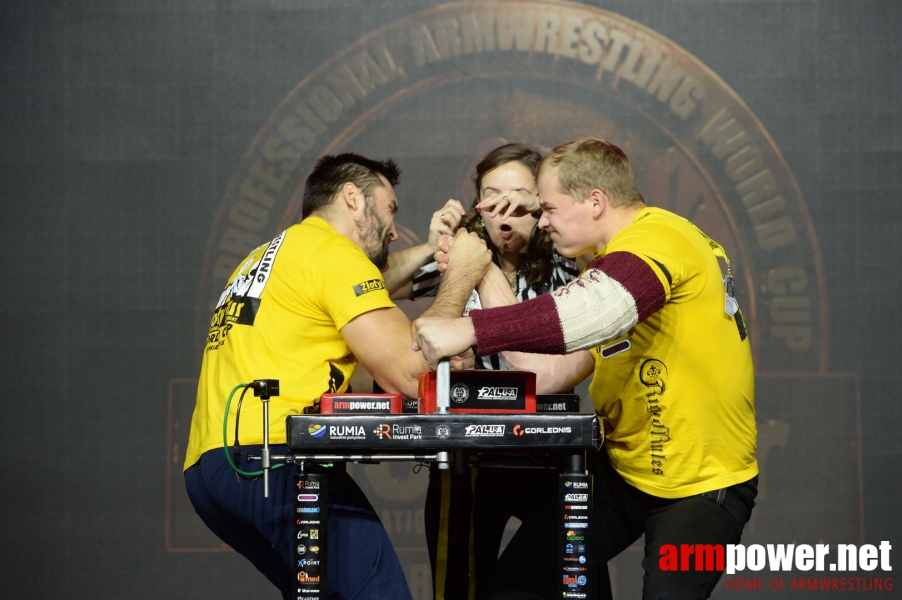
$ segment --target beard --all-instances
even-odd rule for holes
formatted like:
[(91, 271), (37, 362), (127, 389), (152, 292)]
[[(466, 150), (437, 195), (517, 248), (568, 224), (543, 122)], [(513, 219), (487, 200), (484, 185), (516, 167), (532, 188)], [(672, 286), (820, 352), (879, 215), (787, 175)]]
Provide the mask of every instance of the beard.
[(355, 221), (365, 253), (374, 265), (381, 271), (387, 266), (391, 239), (387, 233), (388, 228), (376, 212), (373, 201), (366, 202), (363, 219)]
[(387, 267), (389, 254), (389, 248), (390, 240), (386, 237), (378, 251), (374, 254), (367, 253), (369, 258), (380, 271), (382, 271)]

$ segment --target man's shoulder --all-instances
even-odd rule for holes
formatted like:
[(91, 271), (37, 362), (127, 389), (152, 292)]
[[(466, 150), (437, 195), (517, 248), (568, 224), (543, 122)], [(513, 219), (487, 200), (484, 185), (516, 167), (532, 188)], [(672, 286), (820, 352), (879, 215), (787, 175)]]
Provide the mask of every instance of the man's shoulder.
[(686, 231), (685, 225), (690, 223), (685, 219), (669, 211), (655, 207), (643, 207), (635, 216), (633, 221), (617, 232), (608, 245), (610, 250), (612, 246), (630, 246), (638, 243), (643, 246), (659, 241), (663, 241), (673, 236), (678, 236)]
[(705, 238), (704, 234), (691, 221), (677, 214), (658, 207), (646, 207), (636, 216), (635, 220), (622, 231), (625, 235), (620, 237), (634, 239), (642, 239), (644, 243), (659, 243), (665, 245), (676, 243), (681, 245), (687, 242), (694, 245)]
[(693, 272), (702, 267), (704, 260), (703, 249), (707, 247), (705, 238), (698, 228), (685, 218), (667, 210), (655, 207), (646, 207), (639, 212), (633, 222), (618, 233), (605, 248), (605, 254), (621, 251), (632, 253), (666, 267), (672, 274)]
[(663, 208), (651, 206), (646, 206), (639, 211), (630, 226), (647, 227), (671, 227), (679, 229), (691, 224), (687, 219), (677, 214)]
[(304, 249), (308, 252), (324, 253), (328, 256), (335, 254), (351, 252), (351, 253), (360, 252), (359, 248), (349, 239), (338, 232), (322, 219), (317, 217), (308, 217), (298, 223), (289, 227), (286, 233), (286, 241), (298, 249)]

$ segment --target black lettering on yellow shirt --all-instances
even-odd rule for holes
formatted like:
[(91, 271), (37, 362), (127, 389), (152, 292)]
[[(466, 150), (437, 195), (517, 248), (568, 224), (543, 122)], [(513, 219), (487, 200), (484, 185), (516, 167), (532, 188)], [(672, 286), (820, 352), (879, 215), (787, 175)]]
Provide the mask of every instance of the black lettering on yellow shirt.
[(355, 293), (358, 297), (373, 291), (384, 290), (385, 286), (383, 279), (373, 279), (371, 280), (365, 281), (354, 286)]

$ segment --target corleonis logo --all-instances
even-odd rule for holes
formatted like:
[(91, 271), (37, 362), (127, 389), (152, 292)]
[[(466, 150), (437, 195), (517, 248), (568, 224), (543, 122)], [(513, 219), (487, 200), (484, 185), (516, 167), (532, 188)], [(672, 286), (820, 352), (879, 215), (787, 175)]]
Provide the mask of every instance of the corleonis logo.
[(385, 285), (383, 280), (379, 279), (374, 279), (372, 280), (365, 281), (354, 286), (355, 293), (358, 297), (370, 292), (381, 290), (386, 290)]
[(528, 427), (524, 428), (517, 424), (512, 431), (513, 435), (521, 436), (525, 434), (548, 434), (571, 433), (572, 430), (570, 426), (564, 427)]

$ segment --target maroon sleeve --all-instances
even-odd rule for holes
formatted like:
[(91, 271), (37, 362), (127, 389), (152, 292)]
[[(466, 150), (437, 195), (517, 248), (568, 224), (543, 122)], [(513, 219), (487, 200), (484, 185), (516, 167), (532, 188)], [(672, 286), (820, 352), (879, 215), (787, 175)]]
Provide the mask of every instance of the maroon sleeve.
[[(614, 280), (621, 284), (632, 296), (636, 304), (638, 315), (638, 321), (642, 322), (655, 312), (664, 306), (666, 298), (665, 291), (653, 269), (640, 257), (630, 252), (618, 251), (595, 259), (586, 269), (598, 269)], [(670, 274), (664, 266), (656, 262), (666, 278), (670, 281)]]
[(533, 299), (527, 300), (510, 306), (470, 311), (468, 315), (472, 318), (477, 340), (477, 354), (482, 356), (507, 350), (552, 354), (564, 354), (566, 350), (563, 333), (554, 300), (550, 293)]
[[(549, 354), (566, 354), (566, 338), (560, 318), (555, 297), (560, 302), (566, 302), (568, 293), (573, 286), (591, 286), (598, 277), (605, 276), (619, 283), (633, 297), (638, 315), (638, 322), (642, 322), (665, 305), (666, 291), (651, 266), (640, 257), (630, 252), (620, 251), (595, 260), (589, 265), (589, 269), (583, 276), (557, 291), (510, 306), (480, 310), (471, 310), (469, 314), (473, 321), (477, 342), (477, 354), (484, 355), (507, 350)], [(669, 274), (663, 265), (659, 265), (665, 277), (669, 279)], [(596, 311), (606, 311), (606, 306), (599, 305)]]

